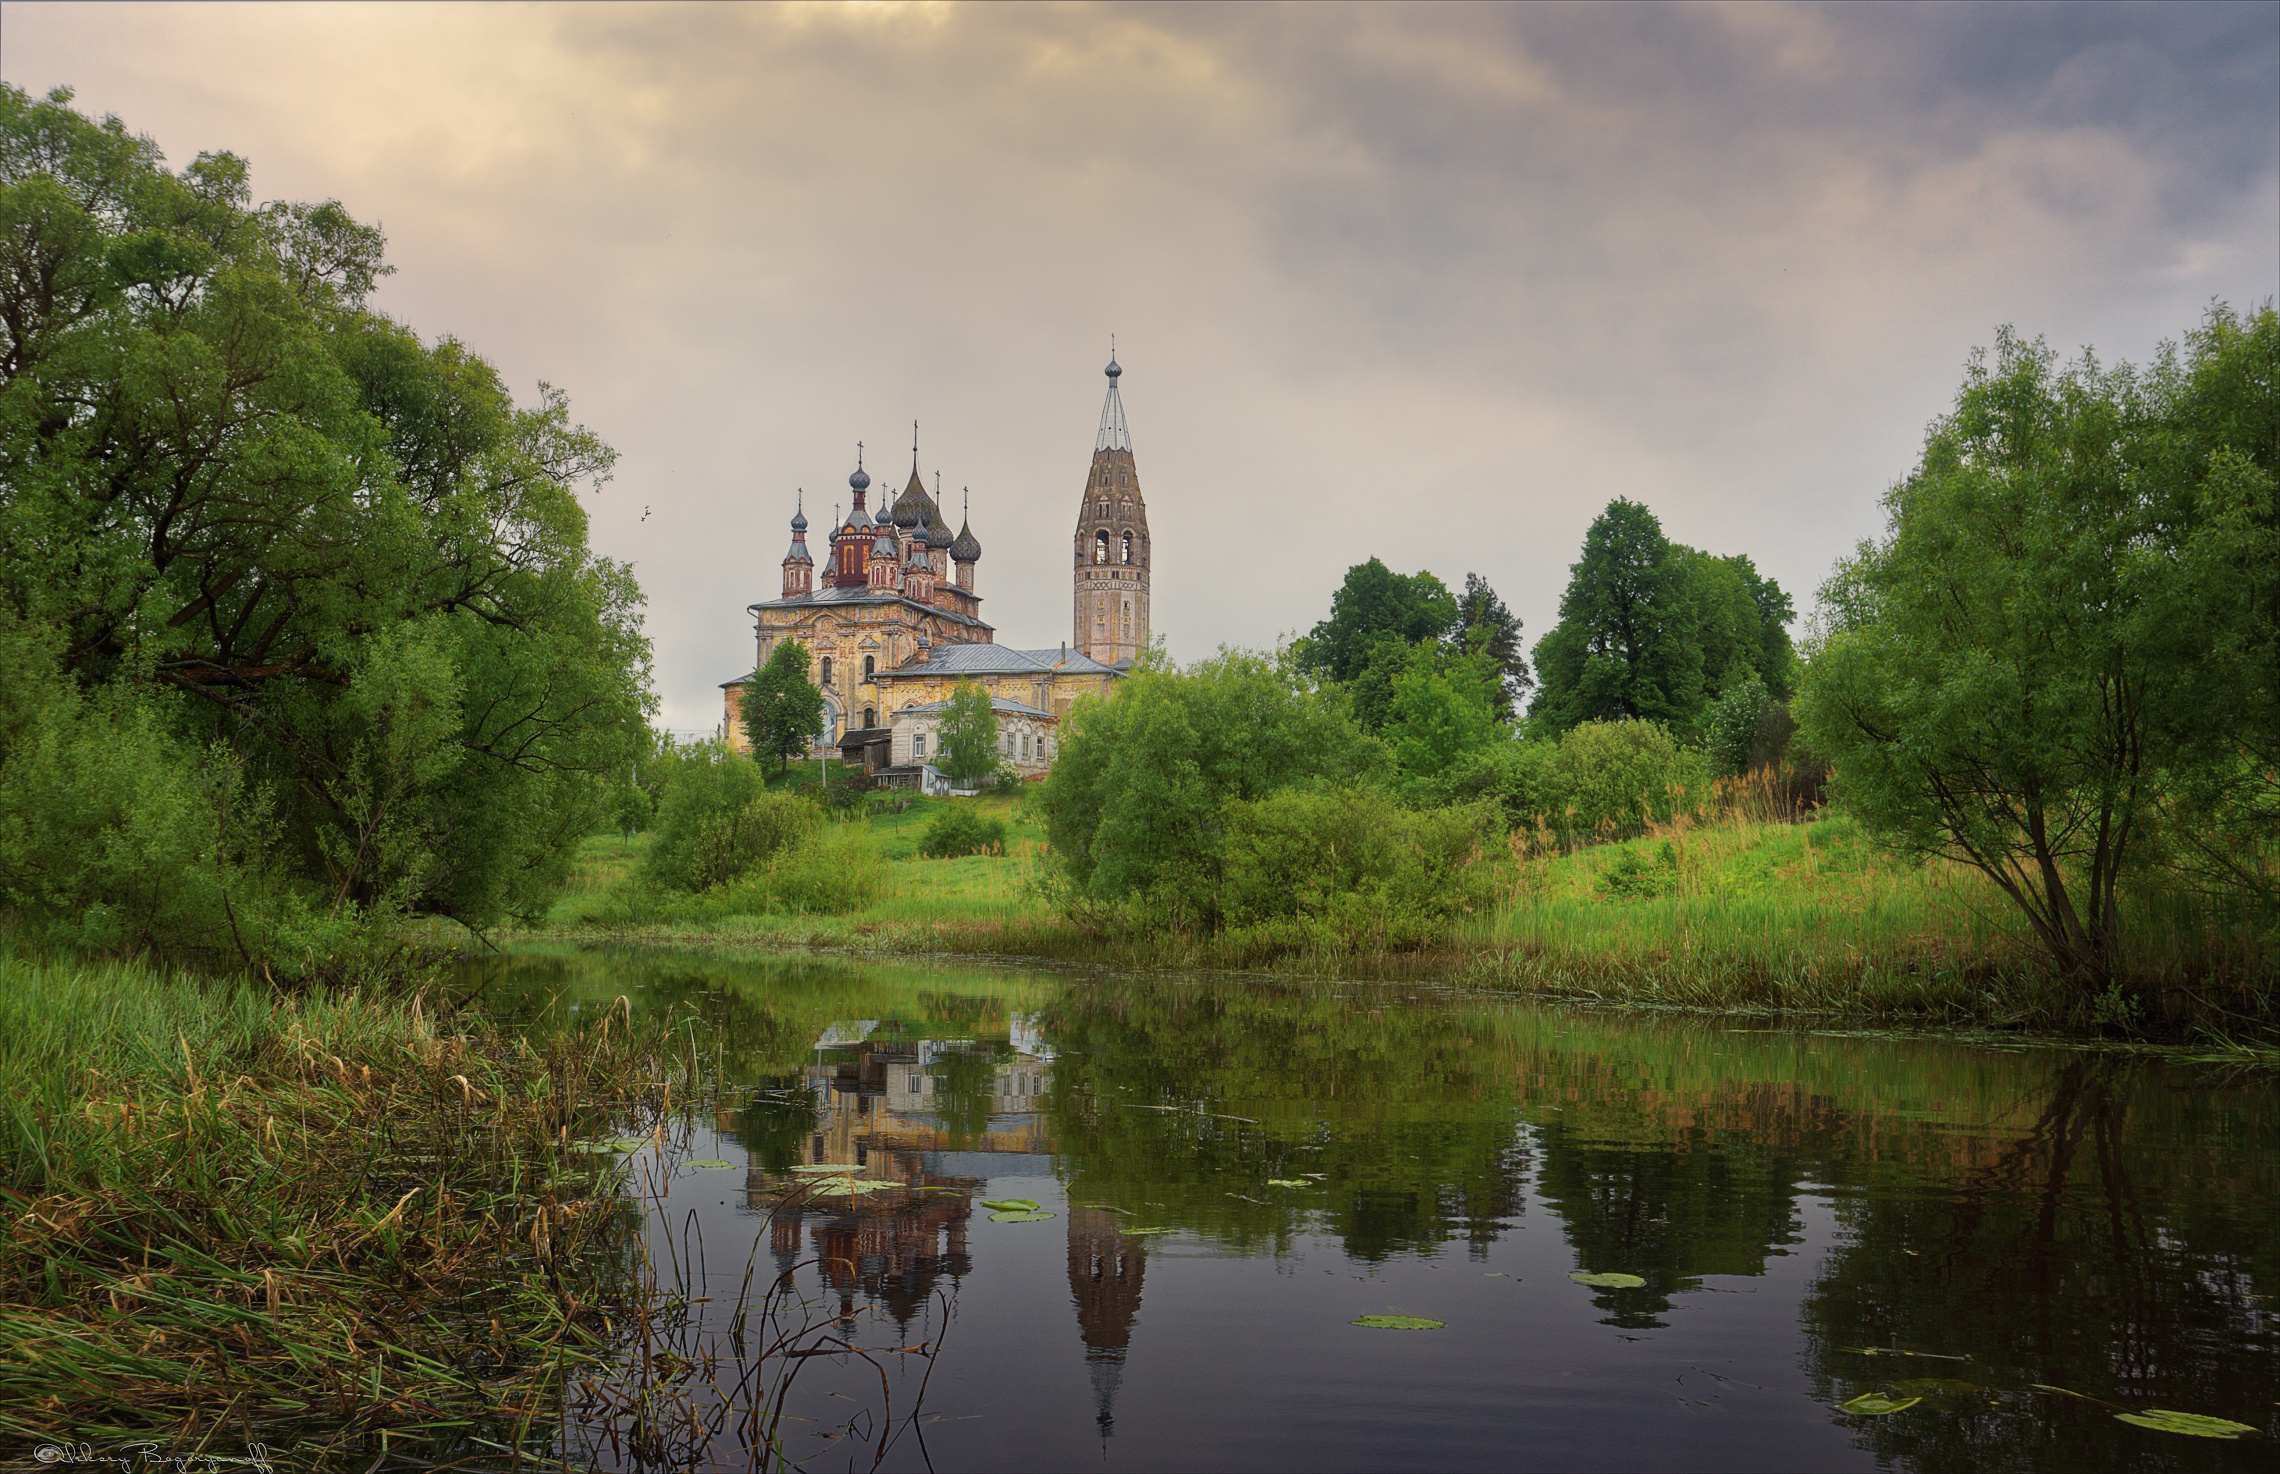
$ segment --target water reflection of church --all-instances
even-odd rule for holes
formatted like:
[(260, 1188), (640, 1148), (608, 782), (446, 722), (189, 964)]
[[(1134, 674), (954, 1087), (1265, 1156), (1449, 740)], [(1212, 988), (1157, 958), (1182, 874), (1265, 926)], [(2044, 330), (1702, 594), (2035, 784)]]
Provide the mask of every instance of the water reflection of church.
[[(857, 1165), (863, 1178), (899, 1182), (901, 1189), (848, 1198), (812, 1199), (774, 1211), (770, 1248), (780, 1273), (812, 1257), (848, 1328), (862, 1302), (883, 1306), (904, 1334), (939, 1288), (955, 1288), (971, 1267), (967, 1228), (989, 1177), (1052, 1175), (1055, 1144), (1041, 1106), (1051, 1079), (1051, 1049), (1017, 1019), (1006, 1045), (891, 1037), (872, 1020), (835, 1024), (821, 1038), (803, 1079), (817, 1123), (799, 1158), (803, 1165)], [(1142, 1294), (1145, 1238), (1127, 1233), (1116, 1214), (1100, 1207), (1070, 1205), (1066, 1217), (1068, 1279), (1101, 1435), (1113, 1432), (1113, 1408)], [(762, 1213), (776, 1208), (799, 1175), (769, 1173), (755, 1163), (747, 1177), (747, 1205)]]

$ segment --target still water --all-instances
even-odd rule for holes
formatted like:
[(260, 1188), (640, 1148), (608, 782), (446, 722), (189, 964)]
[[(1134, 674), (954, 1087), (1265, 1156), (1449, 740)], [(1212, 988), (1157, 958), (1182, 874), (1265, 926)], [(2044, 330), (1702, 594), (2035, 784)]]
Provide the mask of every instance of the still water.
[[(716, 1306), (787, 1273), (802, 1315), (874, 1354), (807, 1359), (786, 1403), (785, 1451), (816, 1468), (983, 1469), (2242, 1469), (2275, 1467), (2280, 1417), (2280, 1084), (2271, 1073), (2179, 1057), (1572, 1010), (1412, 985), (1299, 985), (1219, 978), (1107, 977), (650, 951), (518, 954), (484, 981), (493, 1003), (591, 1011), (624, 994), (637, 1010), (672, 1011), (734, 1090), (686, 1138), (636, 1154), (635, 1173), (661, 1193), (652, 1246)], [(2119, 1421), (2154, 1408), (2226, 1418), (2261, 1430), (2233, 1442), (2189, 1437)], [(829, 1200), (810, 1196), (819, 1163), (879, 1186)], [(1848, 1416), (1838, 1405), (1867, 1392), (1914, 1404), (1887, 1416)], [(1441, 1321), (1437, 1329), (1378, 1329), (1352, 1324), (1375, 1314)], [(601, 1440), (586, 1456), (625, 1468), (637, 1461)], [(728, 1434), (711, 1456), (746, 1462)]]

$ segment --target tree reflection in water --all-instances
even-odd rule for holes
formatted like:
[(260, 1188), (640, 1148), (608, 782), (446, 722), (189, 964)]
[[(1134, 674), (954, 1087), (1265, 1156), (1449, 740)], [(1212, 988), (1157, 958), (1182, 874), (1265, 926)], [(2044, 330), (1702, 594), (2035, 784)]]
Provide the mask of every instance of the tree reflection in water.
[[(1795, 1325), (1757, 1326), (1871, 1456), (1907, 1468), (2249, 1467), (2250, 1449), (2119, 1426), (2116, 1408), (2167, 1407), (2264, 1422), (2280, 1397), (2273, 1301), (2280, 1261), (2280, 1094), (2269, 1079), (2173, 1059), (1880, 1035), (1741, 1028), (1721, 1021), (1563, 1012), (1462, 993), (1194, 979), (1086, 979), (744, 961), (649, 971), (648, 1005), (696, 1013), (729, 1077), (770, 1087), (722, 1126), (751, 1152), (757, 1187), (800, 1163), (852, 1163), (903, 1188), (876, 1198), (812, 1205), (768, 1229), (779, 1266), (810, 1259), (841, 1311), (867, 1303), (904, 1319), (972, 1273), (971, 1202), (990, 1176), (1048, 1173), (1066, 1195), (1066, 1271), (1075, 1338), (1031, 1336), (1041, 1355), (1081, 1354), (1098, 1436), (1114, 1434), (1145, 1348), (1177, 1339), (1142, 1327), (1142, 1297), (1163, 1282), (1145, 1226), (1270, 1264), (1320, 1243), (1364, 1268), (1493, 1251), (1534, 1212), (1564, 1238), (1575, 1271), (1640, 1275), (1640, 1289), (1588, 1289), (1600, 1318), (1631, 1337), (1665, 1338), (1698, 1296), (1764, 1281), (1782, 1256), (1811, 1248)], [(565, 996), (615, 997), (648, 963), (549, 960), (542, 985)], [(1842, 1420), (1835, 1404), (1875, 1389), (1925, 1398), (1904, 1416)], [(861, 1020), (863, 1038), (842, 1040), (836, 1021)]]

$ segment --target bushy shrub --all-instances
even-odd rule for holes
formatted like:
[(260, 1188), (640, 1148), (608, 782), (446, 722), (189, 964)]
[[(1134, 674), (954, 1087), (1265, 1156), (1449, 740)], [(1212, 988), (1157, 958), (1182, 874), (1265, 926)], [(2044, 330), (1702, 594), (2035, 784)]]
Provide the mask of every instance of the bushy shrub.
[(1508, 828), (1519, 831), (1560, 830), (1566, 805), (1556, 769), (1560, 745), (1548, 740), (1495, 741), (1477, 749), (1448, 771), (1434, 796), (1444, 803), (1492, 802), (1499, 809)]
[(780, 852), (756, 883), (773, 909), (810, 914), (842, 914), (869, 904), (883, 883), (886, 867), (859, 826), (835, 824), (811, 831), (800, 842)]
[(1256, 801), (1229, 803), (1217, 849), (1219, 924), (1237, 929), (1284, 921), (1318, 922), (1340, 941), (1401, 946), (1435, 935), (1451, 918), (1478, 910), (1493, 899), (1504, 856), (1497, 810), (1488, 803), (1418, 812), (1404, 809), (1376, 791), (1346, 788), (1285, 791)]
[(984, 815), (964, 804), (954, 804), (939, 811), (929, 823), (920, 842), (920, 853), (931, 858), (952, 858), (985, 853), (1004, 853), (1008, 829), (1001, 819)]
[(1035, 799), (1048, 830), (1064, 906), (1119, 908), (1138, 898), (1153, 915), (1197, 919), (1213, 914), (1218, 876), (1214, 850), (1227, 800), (1252, 801), (1309, 781), (1367, 781), (1387, 768), (1385, 749), (1359, 731), (1332, 697), (1297, 684), (1270, 660), (1231, 650), (1184, 671), (1144, 668), (1118, 684), (1109, 699), (1078, 701), (1064, 730), (1059, 757)]
[(1599, 879), (1598, 888), (1602, 896), (1612, 899), (1638, 899), (1665, 894), (1677, 887), (1678, 861), (1674, 846), (1667, 840), (1661, 843), (1650, 860), (1636, 848), (1625, 848)]
[(683, 755), (668, 775), (655, 838), (645, 864), (646, 878), (656, 884), (683, 891), (703, 891), (746, 875), (814, 830), (823, 821), (812, 802), (791, 793), (767, 792), (765, 774), (758, 764), (714, 745)]
[(1011, 765), (1001, 765), (992, 777), (991, 786), (992, 791), (1001, 796), (1018, 796), (1023, 792), (1024, 780), (1021, 774)]
[(1584, 722), (1563, 735), (1552, 770), (1564, 808), (1564, 826), (1577, 837), (1592, 835), (1611, 837), (1641, 829), (1649, 823), (1666, 823), (1698, 806), (1708, 787), (1701, 754), (1680, 747), (1661, 724), (1649, 721)]
[(1785, 758), (1795, 726), (1785, 703), (1775, 700), (1755, 674), (1735, 684), (1711, 707), (1706, 722), (1705, 746), (1714, 774), (1720, 777), (1730, 777), (1776, 766)]

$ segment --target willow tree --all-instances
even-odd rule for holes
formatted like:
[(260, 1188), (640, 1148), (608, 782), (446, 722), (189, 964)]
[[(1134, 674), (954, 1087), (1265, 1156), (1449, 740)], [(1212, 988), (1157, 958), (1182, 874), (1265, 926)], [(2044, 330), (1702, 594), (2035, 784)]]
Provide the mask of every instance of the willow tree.
[(580, 493), (607, 479), (613, 456), (549, 386), (518, 406), (489, 364), (452, 339), (427, 342), (366, 304), (385, 266), (381, 236), (335, 203), (254, 205), (243, 160), (216, 153), (171, 171), (151, 141), (74, 111), (67, 90), (39, 100), (0, 84), (0, 645), (0, 909), (98, 941), (220, 951), (245, 964), (320, 951), (309, 919), (429, 910), (477, 925), (542, 908), (645, 735), (647, 654), (631, 572), (591, 554)]
[(1842, 563), (1822, 592), (1829, 633), (1808, 667), (1797, 710), (1806, 740), (1835, 763), (1839, 793), (1874, 831), (1906, 851), (1953, 857), (1984, 872), (2017, 906), (2062, 972), (2094, 988), (2117, 978), (2125, 893), (2133, 876), (2196, 838), (2176, 827), (2160, 846), (2157, 821), (2186, 795), (2204, 794), (2204, 820), (2256, 826), (2271, 757), (2280, 531), (2272, 488), (2276, 331), (2269, 308), (2246, 328), (2221, 308), (2180, 359), (2172, 350), (2151, 374), (2105, 369), (2088, 356), (2062, 370), (2046, 346), (1999, 333), (1993, 359), (1974, 358), (1952, 412), (1932, 425), (1919, 466), (1886, 496), (1887, 532)]

